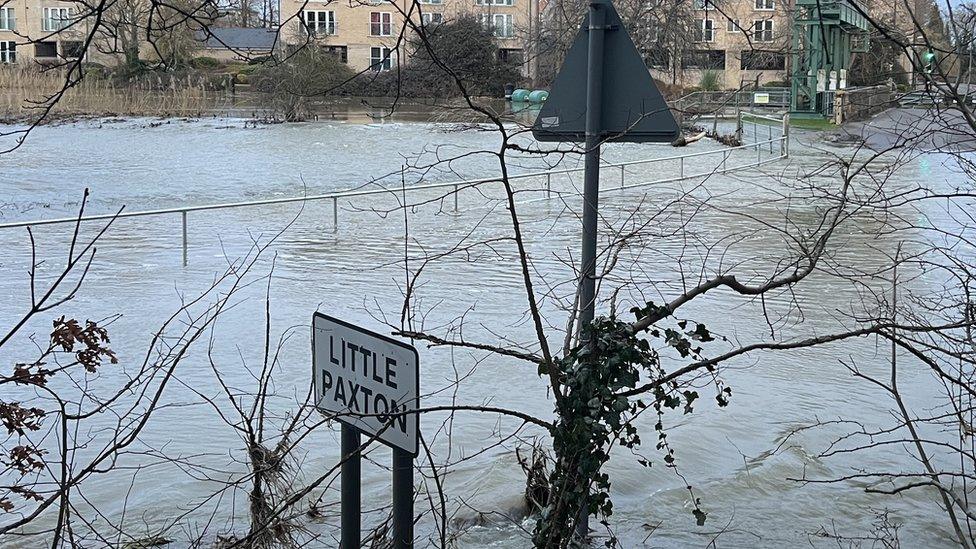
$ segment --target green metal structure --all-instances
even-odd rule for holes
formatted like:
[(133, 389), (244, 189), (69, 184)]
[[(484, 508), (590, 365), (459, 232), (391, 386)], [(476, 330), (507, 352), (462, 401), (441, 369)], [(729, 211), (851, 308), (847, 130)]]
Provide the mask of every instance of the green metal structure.
[(791, 82), (791, 115), (795, 117), (823, 117), (831, 111), (832, 92), (844, 86), (847, 71), (850, 67), (852, 52), (867, 51), (867, 38), (868, 22), (854, 7), (853, 0), (797, 0), (792, 37)]

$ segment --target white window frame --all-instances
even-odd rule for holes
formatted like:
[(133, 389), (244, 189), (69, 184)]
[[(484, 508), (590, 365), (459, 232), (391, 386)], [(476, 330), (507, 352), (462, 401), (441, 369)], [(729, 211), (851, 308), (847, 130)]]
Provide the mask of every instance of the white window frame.
[(71, 9), (67, 7), (44, 7), (42, 14), (42, 31), (58, 31), (64, 29), (70, 24), (72, 16)]
[(701, 38), (694, 41), (701, 43), (710, 43), (715, 41), (715, 29), (714, 20), (706, 18), (698, 20), (700, 36), (695, 38)]
[(514, 6), (514, 0), (476, 0), (476, 5), (483, 6)]
[(13, 7), (2, 7), (0, 10), (0, 30), (5, 31), (12, 31), (16, 30), (16, 21), (15, 12)]
[(755, 0), (754, 5), (754, 9), (758, 11), (773, 11), (775, 8), (775, 0)]
[(738, 19), (728, 19), (726, 28), (727, 32), (741, 32), (742, 30)]
[[(337, 34), (337, 23), (335, 11), (329, 10), (305, 10), (303, 13), (304, 22), (304, 27), (311, 35), (333, 36)], [(314, 26), (309, 18), (309, 14), (315, 14)], [(322, 14), (326, 14), (323, 19)]]
[(765, 19), (761, 20), (753, 20), (753, 39), (755, 42), (768, 43), (773, 42), (775, 38), (774, 27), (774, 21), (770, 19)]
[[(393, 20), (393, 16), (392, 12), (370, 12), (369, 19), (369, 35), (381, 37), (386, 36), (392, 36)], [(373, 22), (373, 14), (378, 14), (380, 19), (378, 23)], [(379, 33), (374, 33), (374, 24), (379, 26)]]
[(0, 41), (0, 64), (12, 64), (16, 63), (16, 42), (12, 41)]
[(709, 0), (693, 0), (693, 7), (695, 10), (704, 11), (711, 9), (713, 3)]
[(496, 38), (513, 38), (515, 34), (514, 31), (514, 22), (512, 14), (492, 14), (492, 19), (491, 26), (493, 34)]
[(660, 41), (660, 28), (656, 23), (652, 22), (643, 24), (637, 27), (637, 36), (643, 41), (655, 43)]
[(491, 31), (495, 38), (514, 38), (514, 19), (512, 14), (479, 14), (480, 21), (485, 28)]
[(443, 4), (443, 0), (420, 0), (420, 3), (423, 4), (437, 5), (441, 5)]
[(395, 52), (391, 48), (384, 46), (370, 46), (370, 70), (381, 72), (392, 70), (394, 63), (393, 63)]
[(442, 12), (424, 12), (421, 17), (421, 21), (423, 26), (435, 26), (443, 23), (444, 20)]

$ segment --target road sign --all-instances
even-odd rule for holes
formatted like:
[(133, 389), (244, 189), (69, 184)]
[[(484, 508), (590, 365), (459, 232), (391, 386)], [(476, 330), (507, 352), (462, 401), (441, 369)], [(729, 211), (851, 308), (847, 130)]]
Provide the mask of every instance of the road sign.
[[(537, 141), (585, 141), (581, 266), (579, 282), (580, 309), (579, 324), (584, 330), (593, 321), (595, 309), (596, 254), (601, 144), (605, 141), (650, 142), (672, 142), (679, 137), (679, 128), (610, 0), (589, 0), (588, 10), (581, 27), (553, 84), (551, 92), (533, 126), (533, 134)], [(576, 524), (576, 537), (579, 542), (588, 536), (588, 498), (584, 497), (573, 504), (579, 505), (579, 518)]]
[[(644, 62), (624, 27), (618, 14), (609, 0), (594, 0), (590, 3), (600, 8), (603, 19), (597, 26), (603, 36), (601, 57), (595, 61), (602, 66), (599, 141), (650, 142), (672, 142), (679, 136), (679, 129), (664, 99), (654, 83)], [(587, 90), (590, 24), (591, 16), (587, 15), (552, 86), (551, 91), (533, 127), (533, 135), (537, 141), (584, 141), (586, 132)]]
[(378, 440), (416, 456), (419, 449), (419, 414), (402, 413), (418, 409), (419, 395), (419, 355), (413, 346), (317, 312), (313, 316), (312, 344), (313, 348), (313, 375), (316, 405), (322, 411), (339, 415), (338, 420), (369, 435), (377, 435)]

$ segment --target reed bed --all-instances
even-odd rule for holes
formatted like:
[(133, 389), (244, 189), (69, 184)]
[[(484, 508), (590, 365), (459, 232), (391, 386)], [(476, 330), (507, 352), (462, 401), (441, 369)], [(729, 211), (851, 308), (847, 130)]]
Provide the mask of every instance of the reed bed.
[[(180, 76), (160, 75), (147, 75), (123, 82), (114, 80), (94, 71), (90, 71), (58, 100), (51, 110), (52, 119), (79, 116), (136, 116), (191, 117), (207, 115), (228, 102), (228, 95), (209, 78), (195, 75)], [(40, 116), (50, 97), (63, 87), (67, 76), (64, 70), (41, 70), (30, 67), (0, 67), (0, 117), (16, 121), (33, 120)]]

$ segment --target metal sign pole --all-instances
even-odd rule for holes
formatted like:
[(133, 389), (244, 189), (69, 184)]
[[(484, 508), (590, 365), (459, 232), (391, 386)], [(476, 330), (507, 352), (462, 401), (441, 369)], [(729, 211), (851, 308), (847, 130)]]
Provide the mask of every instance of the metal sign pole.
[(409, 549), (413, 547), (413, 532), (414, 502), (413, 495), (414, 477), (413, 458), (410, 453), (398, 448), (393, 448), (392, 486), (393, 508), (393, 549)]
[[(584, 188), (581, 287), (580, 293), (581, 303), (580, 327), (585, 330), (594, 318), (597, 232), (600, 164), (600, 149), (602, 134), (602, 108), (605, 20), (605, 5), (591, 2), (589, 6), (588, 43), (588, 54), (586, 94)], [(583, 497), (576, 530), (578, 538), (583, 539), (588, 535), (588, 497)]]
[(360, 549), (361, 531), (361, 470), (360, 431), (354, 427), (341, 423), (341, 453), (343, 461), (341, 465), (340, 477), (341, 499), (341, 530), (340, 549)]
[(419, 354), (414, 346), (316, 311), (312, 317), (312, 373), (317, 409), (330, 414), (342, 414), (341, 429), (341, 520), (340, 549), (361, 549), (361, 435), (366, 435), (393, 448), (392, 488), (393, 504), (393, 549), (407, 549), (413, 547), (414, 492), (413, 459), (419, 452), (419, 377)]

